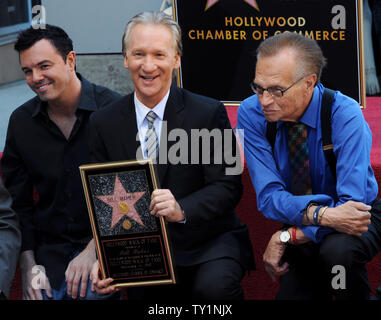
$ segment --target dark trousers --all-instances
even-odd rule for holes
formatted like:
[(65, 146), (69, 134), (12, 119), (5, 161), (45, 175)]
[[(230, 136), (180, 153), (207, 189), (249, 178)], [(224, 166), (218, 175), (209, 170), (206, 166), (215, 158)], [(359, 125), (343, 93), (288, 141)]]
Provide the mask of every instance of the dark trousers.
[(379, 57), (380, 59), (381, 55), (381, 0), (374, 0), (373, 2), (373, 6), (372, 10), (373, 14), (373, 18), (374, 22), (373, 23), (375, 27), (375, 32), (377, 39), (378, 47), (378, 51), (376, 46), (376, 51), (379, 53), (375, 55), (375, 58)]
[(244, 300), (244, 294), (240, 283), (244, 275), (244, 270), (238, 262), (229, 258), (222, 258), (189, 267), (177, 267), (176, 271), (177, 275), (177, 284), (173, 285), (165, 285), (148, 287), (134, 288), (127, 289), (127, 295), (129, 300), (150, 300), (167, 302), (196, 300)]
[[(372, 260), (375, 255), (381, 251), (381, 205), (379, 201), (373, 204), (371, 221), (371, 225), (368, 226), (368, 231), (360, 237), (339, 233), (334, 233), (327, 236), (320, 244), (308, 243), (304, 245), (296, 246), (289, 246), (286, 251), (283, 259), (289, 263), (289, 271), (280, 278), (280, 287), (275, 299), (286, 300), (309, 300), (313, 299), (324, 300), (330, 300), (334, 298), (338, 300), (349, 299), (369, 299), (370, 290), (366, 263)], [(346, 288), (338, 288), (337, 278), (340, 274), (346, 276), (341, 283)], [(340, 268), (335, 270), (335, 266)], [(340, 270), (346, 271), (341, 273)]]

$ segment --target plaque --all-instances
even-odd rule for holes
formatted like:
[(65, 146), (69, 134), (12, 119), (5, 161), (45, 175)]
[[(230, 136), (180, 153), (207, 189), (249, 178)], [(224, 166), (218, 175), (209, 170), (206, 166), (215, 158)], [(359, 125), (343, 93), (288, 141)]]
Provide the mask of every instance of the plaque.
[(150, 214), (151, 191), (159, 187), (155, 169), (151, 160), (114, 162), (84, 165), (80, 166), (80, 171), (98, 257), (102, 278), (113, 278), (112, 286), (120, 287), (171, 284), (176, 284), (172, 253), (165, 221), (163, 217), (155, 217)]

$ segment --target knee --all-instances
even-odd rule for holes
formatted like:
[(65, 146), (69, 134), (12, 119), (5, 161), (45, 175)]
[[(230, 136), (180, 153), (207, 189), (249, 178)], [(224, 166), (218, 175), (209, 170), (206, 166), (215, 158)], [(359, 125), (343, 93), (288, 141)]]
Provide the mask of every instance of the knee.
[(361, 246), (359, 246), (358, 239), (354, 236), (346, 234), (333, 234), (326, 237), (323, 241), (320, 248), (319, 255), (319, 260), (323, 265), (329, 271), (336, 265), (340, 265), (350, 269), (354, 264), (359, 262), (359, 259), (361, 251)]
[(201, 282), (195, 283), (194, 288), (194, 297), (204, 300), (243, 300), (244, 296), (243, 290), (239, 280), (229, 275), (221, 276), (214, 274), (209, 277)]

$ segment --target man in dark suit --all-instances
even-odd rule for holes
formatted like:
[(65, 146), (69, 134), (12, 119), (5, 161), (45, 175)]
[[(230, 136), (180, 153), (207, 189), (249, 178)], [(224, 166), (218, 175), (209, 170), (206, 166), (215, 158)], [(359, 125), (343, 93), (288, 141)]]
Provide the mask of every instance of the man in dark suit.
[(17, 214), (11, 208), (12, 201), (0, 178), (0, 301), (9, 298), (10, 290), (14, 276), (19, 255), (21, 244), (21, 233), (19, 229)]
[[(124, 65), (129, 70), (134, 84), (135, 92), (113, 104), (106, 110), (97, 112), (91, 119), (89, 137), (91, 154), (94, 161), (101, 162), (136, 159), (141, 155), (146, 158), (158, 159), (157, 169), (161, 188), (154, 191), (151, 198), (151, 214), (165, 217), (169, 227), (178, 275), (178, 282), (175, 286), (151, 287), (144, 290), (144, 297), (172, 299), (200, 298), (205, 299), (243, 299), (243, 291), (240, 283), (246, 270), (253, 268), (254, 264), (252, 249), (247, 227), (239, 221), (234, 210), (242, 195), (241, 171), (229, 174), (232, 157), (227, 159), (227, 155), (239, 154), (224, 105), (218, 101), (194, 94), (171, 84), (173, 71), (179, 67), (181, 51), (181, 35), (179, 27), (167, 14), (146, 12), (134, 17), (127, 25), (123, 40)], [(102, 294), (111, 292), (116, 289), (109, 285), (113, 279), (98, 280), (98, 264), (94, 265), (92, 274), (93, 288)], [(216, 135), (209, 148), (195, 147), (194, 135), (201, 132), (202, 137), (212, 132)], [(235, 162), (240, 166), (239, 155)]]

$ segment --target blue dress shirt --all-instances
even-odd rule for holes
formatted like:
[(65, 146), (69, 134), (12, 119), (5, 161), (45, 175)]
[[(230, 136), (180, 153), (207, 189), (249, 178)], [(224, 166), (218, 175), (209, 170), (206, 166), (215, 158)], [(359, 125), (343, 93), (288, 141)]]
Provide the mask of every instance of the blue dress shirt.
[(333, 229), (325, 227), (302, 225), (303, 212), (310, 202), (334, 207), (351, 200), (370, 204), (376, 197), (378, 193), (378, 185), (370, 161), (370, 155), (372, 136), (368, 125), (357, 102), (337, 91), (332, 106), (332, 134), (333, 150), (337, 160), (336, 170), (337, 176), (337, 183), (335, 182), (325, 158), (322, 146), (320, 115), (322, 97), (324, 89), (323, 85), (319, 83), (314, 89), (311, 102), (299, 121), (307, 125), (310, 166), (310, 174), (312, 182), (312, 195), (294, 196), (288, 191), (290, 187), (289, 154), (287, 140), (287, 129), (283, 121), (278, 121), (274, 155), (270, 144), (266, 138), (266, 120), (263, 114), (257, 95), (253, 95), (242, 102), (239, 108), (237, 118), (237, 129), (243, 129), (243, 136), (241, 136), (248, 168), (257, 196), (258, 209), (268, 218), (289, 224), (299, 226), (307, 237), (315, 242), (320, 242), (326, 234), (331, 233)]

